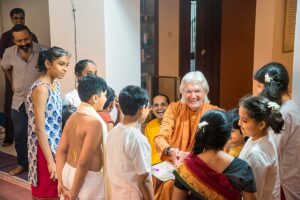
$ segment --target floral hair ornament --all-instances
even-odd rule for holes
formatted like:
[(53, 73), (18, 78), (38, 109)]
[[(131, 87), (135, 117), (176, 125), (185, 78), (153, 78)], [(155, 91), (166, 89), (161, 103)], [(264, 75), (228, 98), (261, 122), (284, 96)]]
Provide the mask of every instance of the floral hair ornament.
[(281, 108), (280, 107), (276, 102), (270, 102), (272, 101), (268, 102), (268, 108), (271, 108), (272, 111), (277, 111)]
[(271, 78), (267, 72), (265, 75), (265, 79), (264, 79), (266, 83), (270, 83), (271, 81), (272, 79), (273, 81), (272, 76)]
[(198, 124), (199, 129), (203, 131), (204, 133), (205, 131), (205, 126), (209, 124), (207, 121), (204, 121)]

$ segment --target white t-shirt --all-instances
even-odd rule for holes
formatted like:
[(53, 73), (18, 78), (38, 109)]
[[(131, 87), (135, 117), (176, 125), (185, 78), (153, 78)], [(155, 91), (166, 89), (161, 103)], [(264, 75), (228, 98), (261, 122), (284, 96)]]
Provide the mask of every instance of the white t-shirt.
[(76, 107), (78, 107), (81, 102), (80, 97), (79, 99), (78, 91), (77, 89), (73, 89), (72, 91), (66, 94), (64, 99), (63, 102), (64, 105), (72, 105)]
[(132, 127), (119, 123), (109, 132), (107, 141), (106, 150), (107, 172), (109, 178), (112, 186), (112, 199), (115, 200), (126, 199), (124, 200), (138, 199), (142, 199), (142, 194), (140, 190), (138, 185), (137, 180), (138, 175), (140, 175), (151, 172), (151, 148), (146, 137), (141, 133), (140, 129)]
[(285, 195), (288, 200), (300, 199), (300, 109), (293, 100), (289, 100), (282, 105), (280, 111), (282, 113), (284, 120), (284, 125), (283, 130), (280, 135), (276, 135), (272, 134), (277, 144), (278, 153), (279, 159), (279, 168), (281, 184), (283, 188)]
[(251, 167), (255, 178), (257, 193), (258, 200), (280, 200), (280, 186), (279, 173), (278, 158), (275, 143), (272, 137), (268, 135), (260, 138), (252, 142), (252, 137), (249, 138), (243, 148), (239, 155), (239, 158), (245, 160)]

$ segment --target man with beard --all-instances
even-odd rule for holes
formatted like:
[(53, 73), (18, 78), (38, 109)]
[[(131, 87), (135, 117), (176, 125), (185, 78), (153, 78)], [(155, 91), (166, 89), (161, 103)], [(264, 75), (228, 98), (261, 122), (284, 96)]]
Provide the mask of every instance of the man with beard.
[[(5, 138), (3, 143), (3, 147), (5, 147), (10, 146), (13, 142), (13, 126), (12, 121), (10, 115), (10, 111), (12, 100), (13, 93), (12, 88), (12, 87), (9, 80), (5, 76), (5, 104), (4, 108), (5, 120)], [(14, 45), (14, 42), (13, 37), (10, 29), (2, 34), (0, 41), (0, 59), (2, 59), (5, 49)], [(25, 13), (23, 9), (19, 8), (15, 8), (10, 11), (10, 13), (11, 21), (14, 26), (17, 24), (24, 24), (25, 22)], [(33, 41), (38, 42), (37, 38), (35, 34), (31, 33)]]
[(38, 78), (40, 74), (36, 68), (39, 54), (40, 45), (32, 41), (32, 36), (30, 30), (25, 25), (21, 24), (16, 24), (11, 30), (15, 45), (6, 49), (1, 62), (1, 66), (4, 70), (6, 76), (10, 82), (12, 86), (12, 90), (14, 91), (12, 102), (11, 111), (11, 117), (13, 121), (14, 133), (15, 146), (17, 154), (17, 167), (9, 171), (9, 174), (14, 175), (18, 174), (22, 172), (27, 169), (28, 165), (27, 148), (27, 128), (28, 120), (27, 116), (25, 103), (27, 94), (30, 88), (34, 81)]

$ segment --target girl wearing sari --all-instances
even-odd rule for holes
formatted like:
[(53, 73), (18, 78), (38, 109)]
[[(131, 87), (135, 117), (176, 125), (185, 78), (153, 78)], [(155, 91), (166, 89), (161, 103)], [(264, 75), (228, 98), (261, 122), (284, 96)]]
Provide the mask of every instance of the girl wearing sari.
[(250, 166), (244, 161), (238, 158), (236, 158), (224, 152), (223, 149), (231, 134), (232, 124), (228, 115), (224, 111), (216, 110), (212, 110), (205, 113), (202, 117), (195, 138), (195, 144), (191, 154), (186, 158), (183, 161), (174, 172), (175, 178), (175, 186), (173, 196), (173, 200), (198, 199), (205, 199), (209, 200), (216, 199), (225, 199), (236, 200), (242, 198), (246, 200), (252, 199), (256, 199), (256, 187), (254, 177)]

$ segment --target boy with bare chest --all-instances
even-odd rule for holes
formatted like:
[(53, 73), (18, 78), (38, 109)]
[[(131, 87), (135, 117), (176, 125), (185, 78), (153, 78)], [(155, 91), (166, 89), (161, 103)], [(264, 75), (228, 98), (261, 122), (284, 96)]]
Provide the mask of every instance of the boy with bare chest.
[(102, 110), (106, 100), (106, 95), (107, 85), (103, 79), (94, 75), (89, 75), (81, 79), (78, 86), (78, 92), (82, 102), (75, 113), (72, 114), (66, 123), (57, 152), (57, 164), (58, 186), (58, 191), (61, 195), (61, 199), (70, 199), (72, 200), (77, 198), (82, 199), (104, 199), (104, 185), (103, 176), (101, 171), (103, 164), (103, 159), (102, 155), (103, 147), (103, 140), (106, 136), (106, 132), (107, 128), (101, 117), (96, 112)]

